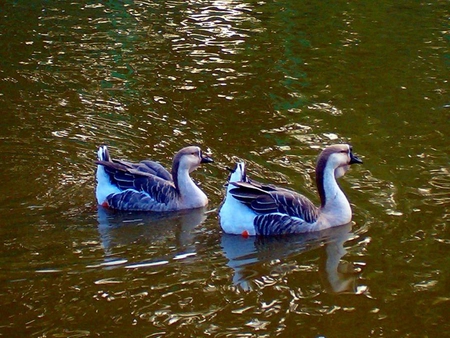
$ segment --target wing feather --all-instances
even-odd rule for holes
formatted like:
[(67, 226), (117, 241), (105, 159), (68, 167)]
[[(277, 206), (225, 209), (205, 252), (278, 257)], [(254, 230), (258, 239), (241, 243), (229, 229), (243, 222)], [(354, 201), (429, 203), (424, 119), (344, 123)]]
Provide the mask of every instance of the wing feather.
[(146, 210), (151, 211), (156, 211), (167, 210), (167, 204), (159, 202), (153, 198), (148, 194), (142, 191), (137, 191), (132, 189), (128, 189), (120, 193), (112, 194), (107, 197), (107, 202), (109, 207), (115, 209), (119, 210), (134, 211), (142, 211)]
[(171, 173), (166, 170), (160, 163), (148, 160), (143, 160), (136, 165), (136, 169), (142, 171), (146, 172), (153, 175), (157, 176), (168, 181), (173, 181)]
[[(156, 162), (148, 161), (143, 164), (134, 164), (124, 161), (99, 161), (95, 163), (104, 166), (105, 170), (113, 184), (117, 185), (121, 190), (133, 190), (137, 192), (144, 192), (148, 194), (148, 198), (153, 199), (155, 203), (161, 203), (166, 204), (178, 197), (178, 192), (173, 182), (169, 173), (159, 164), (155, 165)], [(123, 198), (136, 200), (138, 198), (130, 193), (128, 195), (124, 195)], [(113, 203), (124, 205), (126, 202), (117, 200)], [(157, 171), (157, 175), (152, 173)], [(146, 167), (142, 170), (143, 166)]]
[(265, 214), (274, 213), (281, 213), (293, 217), (299, 218), (309, 223), (316, 221), (318, 217), (318, 209), (308, 198), (293, 191), (281, 188), (271, 185), (266, 185), (256, 182), (248, 181), (250, 182), (231, 182), (236, 187), (230, 190), (231, 195), (235, 198), (248, 206), (257, 213)]
[(259, 215), (255, 218), (254, 223), (257, 234), (262, 236), (277, 235), (282, 235), (298, 233), (307, 231), (304, 226), (306, 222), (301, 219), (288, 216), (284, 214), (276, 213), (266, 214)]

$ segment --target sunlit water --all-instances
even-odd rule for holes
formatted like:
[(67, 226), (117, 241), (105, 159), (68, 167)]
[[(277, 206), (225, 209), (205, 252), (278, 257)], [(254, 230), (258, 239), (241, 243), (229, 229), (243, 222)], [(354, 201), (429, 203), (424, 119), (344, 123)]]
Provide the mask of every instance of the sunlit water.
[[(1, 222), (0, 287), (1, 316), (0, 335), (32, 337), (135, 336), (178, 336), (433, 337), (448, 335), (449, 277), (450, 158), (449, 133), (449, 14), (447, 1), (403, 3), (388, 1), (374, 3), (282, 1), (235, 1), (110, 1), (104, 2), (8, 1), (0, 7), (0, 158), (2, 163), (0, 197)], [(314, 161), (324, 145), (349, 141), (364, 161), (340, 181), (353, 206), (353, 223), (321, 233), (285, 238), (246, 238), (221, 234), (217, 216), (228, 171), (224, 170), (238, 159), (245, 160), (253, 178), (295, 189), (317, 202), (314, 180)], [(107, 143), (114, 157), (136, 160), (150, 157), (170, 166), (173, 153), (187, 144), (196, 144), (212, 154), (216, 163), (203, 166), (193, 175), (210, 199), (208, 208), (166, 215), (112, 212), (97, 207), (93, 194), (96, 146)]]

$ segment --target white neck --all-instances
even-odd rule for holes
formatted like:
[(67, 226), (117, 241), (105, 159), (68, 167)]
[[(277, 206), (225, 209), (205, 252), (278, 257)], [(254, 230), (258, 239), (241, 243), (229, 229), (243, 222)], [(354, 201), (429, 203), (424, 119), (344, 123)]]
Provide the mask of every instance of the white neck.
[(321, 209), (321, 213), (327, 220), (330, 224), (335, 225), (339, 225), (347, 223), (351, 221), (352, 213), (350, 205), (344, 193), (343, 193), (336, 180), (334, 170), (332, 167), (327, 165), (324, 171), (323, 180), (323, 185), (325, 196), (325, 205)]
[(208, 201), (207, 196), (203, 192), (192, 180), (189, 174), (189, 169), (179, 168), (177, 176), (178, 190), (179, 188), (181, 202), (185, 208), (193, 208), (202, 207), (206, 205)]

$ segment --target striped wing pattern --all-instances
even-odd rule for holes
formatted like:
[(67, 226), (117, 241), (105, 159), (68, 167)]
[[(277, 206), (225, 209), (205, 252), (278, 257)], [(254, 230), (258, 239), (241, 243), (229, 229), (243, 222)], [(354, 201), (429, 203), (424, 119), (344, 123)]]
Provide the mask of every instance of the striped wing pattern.
[(123, 165), (127, 167), (132, 168), (140, 172), (144, 172), (161, 178), (168, 181), (173, 181), (171, 173), (166, 170), (160, 163), (154, 161), (148, 160), (144, 160), (138, 163), (133, 163), (124, 161), (112, 160), (115, 162)]
[(257, 232), (261, 235), (285, 234), (298, 232), (301, 227), (315, 222), (318, 217), (318, 208), (308, 199), (304, 196), (292, 191), (270, 185), (266, 185), (252, 181), (246, 182), (231, 182), (236, 187), (230, 190), (233, 197), (246, 205), (259, 215), (255, 218), (254, 223)]
[(302, 232), (306, 232), (305, 227), (305, 222), (298, 218), (294, 218), (284, 214), (276, 213), (266, 214), (259, 215), (255, 218), (254, 222), (256, 234), (261, 236), (280, 235), (293, 234)]
[(134, 206), (141, 205), (147, 205), (147, 208), (151, 208), (152, 204), (167, 204), (171, 201), (175, 200), (177, 196), (177, 191), (173, 183), (171, 174), (158, 163), (151, 161), (143, 161), (137, 164), (121, 161), (113, 160), (115, 161), (97, 161), (96, 163), (104, 166), (105, 170), (113, 184), (117, 185), (121, 189), (125, 191), (115, 196), (108, 196), (108, 202), (111, 207), (123, 210), (129, 202), (131, 205), (125, 210), (143, 210), (141, 209), (135, 209)]
[(148, 194), (144, 192), (140, 192), (132, 189), (128, 189), (120, 193), (114, 194), (109, 195), (106, 200), (110, 208), (118, 210), (133, 211), (156, 211), (167, 210), (166, 203), (157, 202)]

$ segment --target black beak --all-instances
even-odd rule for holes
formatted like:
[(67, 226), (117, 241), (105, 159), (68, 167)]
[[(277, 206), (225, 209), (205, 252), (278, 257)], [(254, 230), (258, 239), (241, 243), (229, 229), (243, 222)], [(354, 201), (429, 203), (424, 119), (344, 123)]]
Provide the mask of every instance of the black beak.
[(201, 157), (201, 162), (199, 163), (213, 163), (214, 161), (210, 156), (209, 158), (206, 154), (205, 156), (202, 152)]
[(349, 164), (362, 164), (363, 162), (363, 161), (351, 152), (350, 153), (350, 160)]
[(231, 173), (231, 174), (235, 172), (236, 168), (233, 169), (227, 166), (227, 167), (224, 168)]

